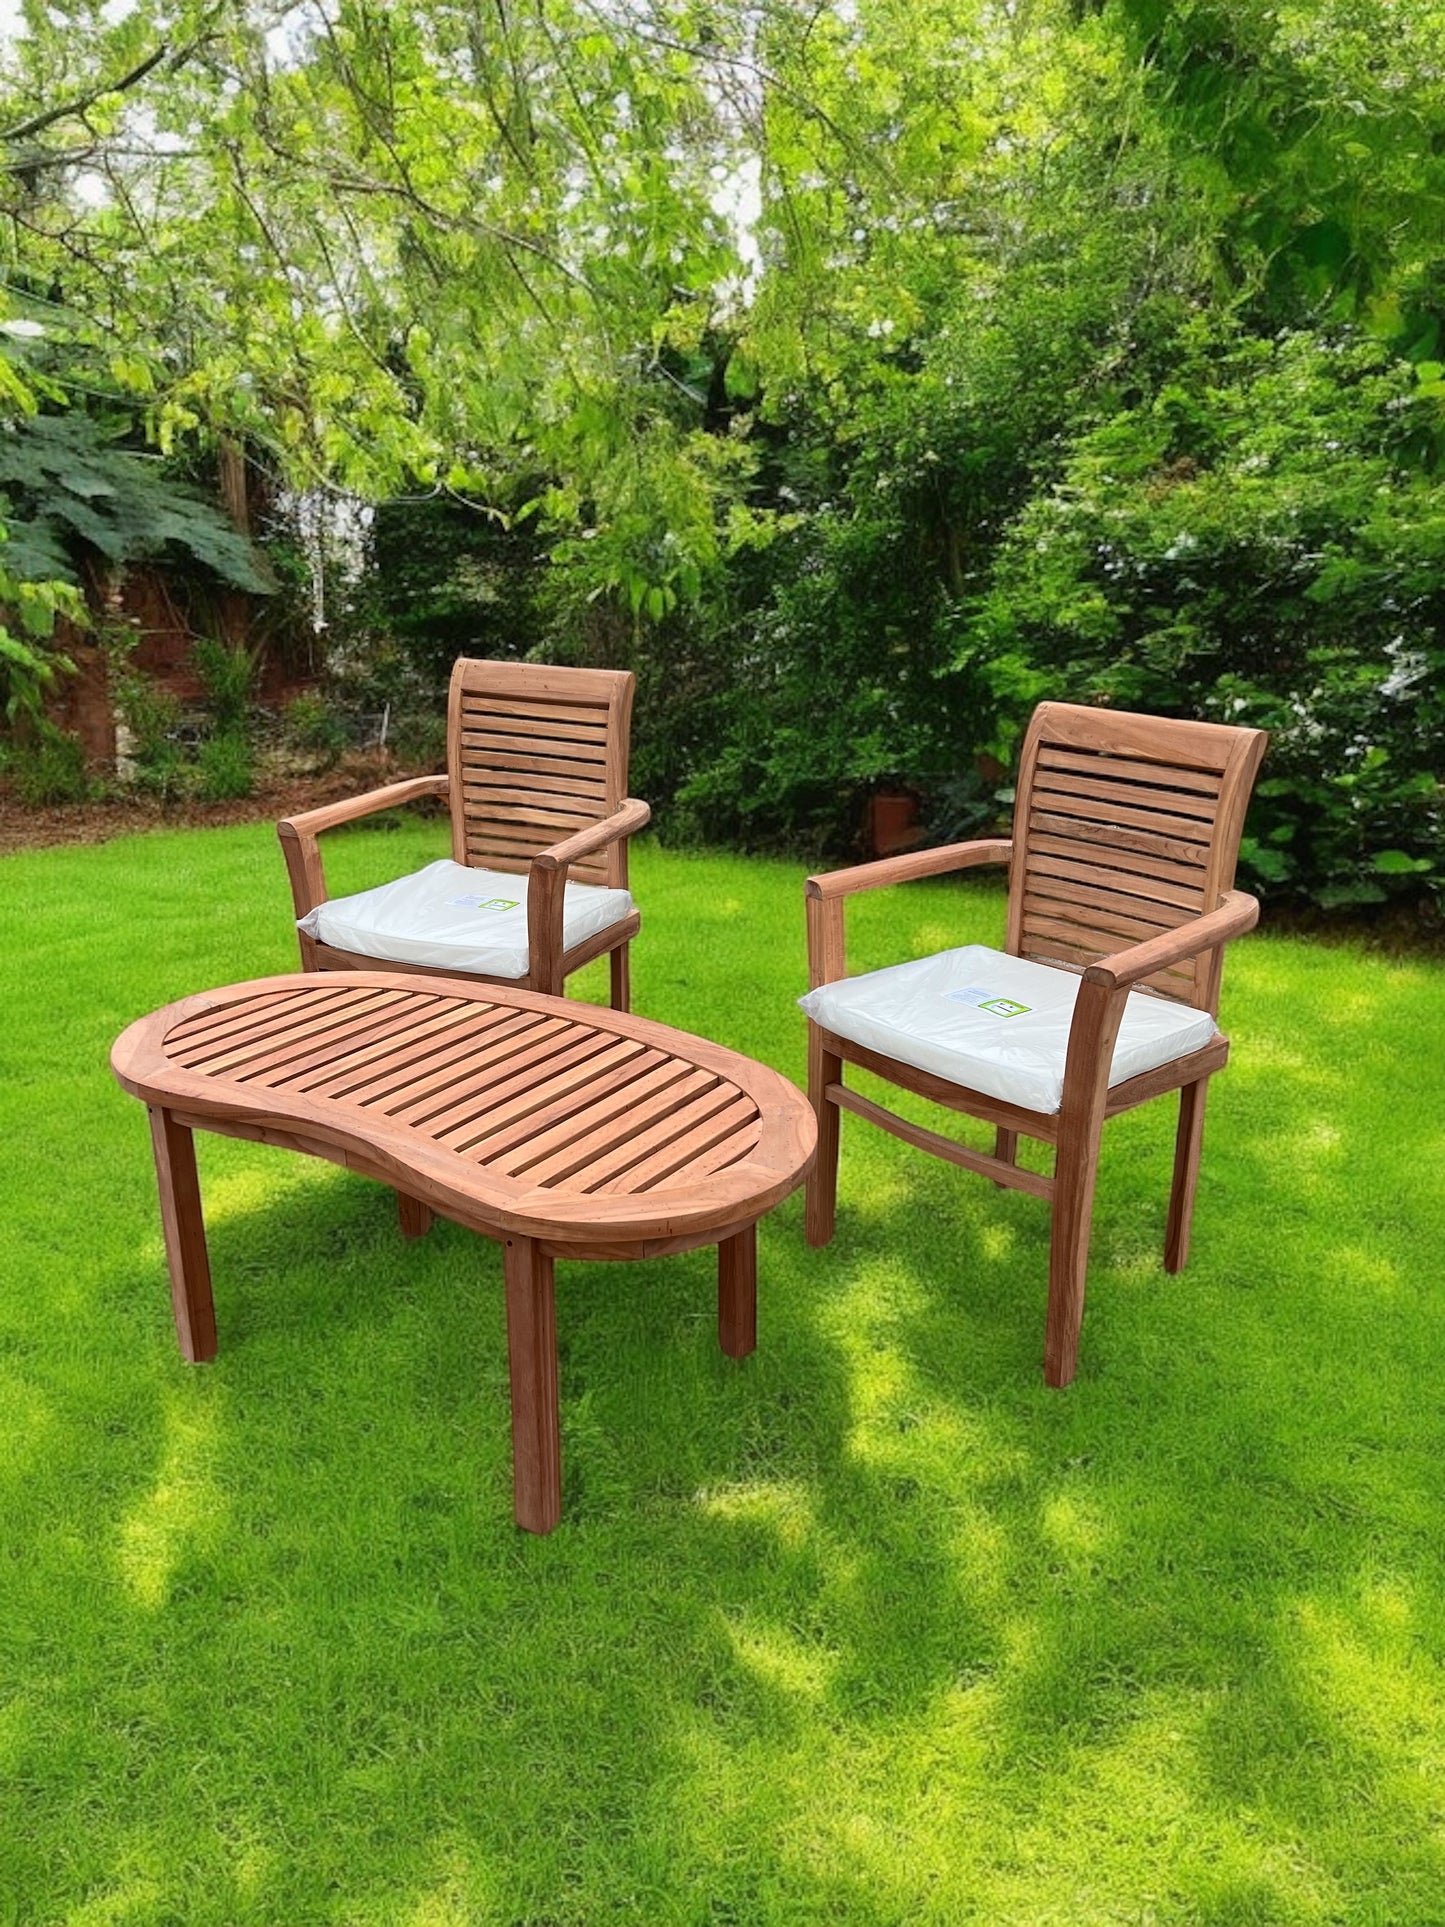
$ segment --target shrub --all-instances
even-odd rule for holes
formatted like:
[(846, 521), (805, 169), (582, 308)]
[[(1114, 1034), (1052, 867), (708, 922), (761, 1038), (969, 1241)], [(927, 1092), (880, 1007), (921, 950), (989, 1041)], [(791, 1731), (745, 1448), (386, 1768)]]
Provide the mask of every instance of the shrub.
[(329, 769), (334, 765), (347, 746), (349, 738), (344, 720), (320, 693), (308, 692), (297, 696), (285, 706), (283, 722), (287, 737), (300, 751), (324, 757), (324, 766)]
[(201, 638), (195, 643), (193, 653), (196, 667), (206, 694), (208, 711), (217, 736), (247, 732), (251, 721), (252, 701), (259, 668), (258, 652), (210, 638)]
[(1016, 733), (1033, 699), (1048, 696), (1259, 725), (1272, 735), (1242, 854), (1241, 873), (1250, 887), (1334, 909), (1378, 903), (1436, 880), (1445, 828), (1439, 757), (1445, 721), (1445, 489), (1433, 447), (1438, 401), (1429, 381), (1377, 343), (1345, 334), (1297, 333), (1269, 342), (1200, 338), (1160, 394), (1075, 439), (1058, 486), (1035, 497), (1007, 534), (988, 593), (974, 605), (957, 658), (976, 678), (999, 734)]
[(180, 789), (189, 760), (180, 738), (181, 709), (177, 698), (147, 678), (132, 671), (121, 675), (115, 689), (116, 708), (129, 740), (124, 751), (135, 786), (164, 798)]
[(201, 744), (198, 756), (199, 794), (207, 801), (226, 801), (250, 797), (254, 788), (254, 763), (251, 742), (243, 732), (232, 729), (214, 734)]
[(8, 762), (15, 790), (23, 804), (33, 808), (83, 800), (92, 793), (93, 786), (87, 774), (83, 748), (78, 738), (46, 721), (39, 722), (33, 739), (13, 746)]

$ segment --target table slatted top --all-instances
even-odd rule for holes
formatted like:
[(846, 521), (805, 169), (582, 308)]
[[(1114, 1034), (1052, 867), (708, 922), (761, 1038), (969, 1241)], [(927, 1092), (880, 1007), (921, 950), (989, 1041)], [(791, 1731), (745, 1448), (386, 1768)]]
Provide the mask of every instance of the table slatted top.
[(112, 1062), (127, 1089), (220, 1127), (269, 1124), (398, 1161), (475, 1205), (536, 1222), (638, 1236), (676, 1235), (684, 1219), (722, 1213), (765, 1193), (794, 1189), (812, 1159), (812, 1114), (795, 1086), (748, 1058), (644, 1019), (529, 992), (452, 980), (351, 972), (266, 980), (193, 997), (132, 1026), (117, 1044)]

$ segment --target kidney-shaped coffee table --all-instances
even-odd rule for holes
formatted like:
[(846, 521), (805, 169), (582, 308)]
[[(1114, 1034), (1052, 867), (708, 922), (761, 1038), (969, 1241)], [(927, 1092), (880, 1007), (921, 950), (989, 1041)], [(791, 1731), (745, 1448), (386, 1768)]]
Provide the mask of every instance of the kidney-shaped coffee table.
[(111, 1062), (120, 1084), (149, 1107), (178, 1340), (189, 1361), (216, 1354), (215, 1321), (192, 1134), (197, 1129), (261, 1141), (333, 1160), (397, 1189), (404, 1233), (421, 1235), (435, 1211), (503, 1244), (512, 1411), (516, 1520), (529, 1531), (548, 1532), (560, 1517), (560, 1460), (553, 1268), (556, 1257), (620, 1261), (719, 1245), (719, 1342), (729, 1355), (743, 1357), (756, 1345), (756, 1221), (802, 1182), (815, 1154), (815, 1119), (801, 1092), (776, 1072), (721, 1046), (632, 1015), (491, 984), (377, 971), (267, 978), (194, 995), (133, 1023), (115, 1043)]

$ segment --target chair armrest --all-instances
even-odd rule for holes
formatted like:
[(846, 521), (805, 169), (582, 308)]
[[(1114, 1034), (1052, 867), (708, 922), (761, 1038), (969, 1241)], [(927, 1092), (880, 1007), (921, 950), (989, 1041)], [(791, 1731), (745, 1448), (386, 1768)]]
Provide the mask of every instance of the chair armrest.
[(804, 887), (808, 898), (827, 899), (847, 896), (862, 891), (993, 863), (1006, 863), (1011, 859), (1012, 841), (1008, 838), (977, 840), (916, 851), (808, 878)]
[(532, 868), (547, 870), (563, 869), (609, 843), (638, 832), (646, 826), (651, 816), (650, 806), (637, 799), (626, 799), (618, 811), (608, 817), (537, 853), (532, 859)]
[(1246, 893), (1234, 890), (1224, 893), (1220, 906), (1157, 937), (1129, 947), (1085, 968), (1083, 978), (1111, 990), (1127, 988), (1162, 969), (1215, 948), (1255, 927), (1259, 916), (1259, 901)]
[(614, 814), (536, 853), (530, 863), (527, 891), (529, 982), (533, 989), (555, 997), (563, 993), (563, 918), (565, 883), (569, 866), (601, 848), (641, 830), (650, 820), (650, 806), (638, 799), (627, 799)]
[(354, 798), (350, 798), (295, 815), (278, 823), (278, 835), (315, 836), (350, 821), (430, 796), (446, 796), (449, 789), (449, 777), (443, 774), (402, 780)]
[(443, 774), (403, 780), (362, 795), (295, 815), (276, 824), (287, 864), (298, 921), (326, 899), (324, 872), (317, 837), (326, 831), (350, 821), (430, 796), (446, 797), (449, 790), (449, 777)]
[[(1060, 1157), (1091, 1139), (1105, 1114), (1114, 1047), (1130, 987), (1159, 970), (1217, 947), (1254, 927), (1259, 915), (1258, 901), (1244, 892), (1228, 891), (1217, 908), (1156, 937), (1116, 953), (1084, 968), (1070, 1026), (1061, 1107)], [(1087, 1203), (1071, 1217), (1069, 1235), (1088, 1238), (1089, 1209)]]
[(1012, 839), (996, 838), (935, 847), (808, 878), (805, 884), (805, 899), (810, 989), (841, 979), (847, 973), (843, 916), (846, 897), (862, 891), (988, 864), (1011, 861)]

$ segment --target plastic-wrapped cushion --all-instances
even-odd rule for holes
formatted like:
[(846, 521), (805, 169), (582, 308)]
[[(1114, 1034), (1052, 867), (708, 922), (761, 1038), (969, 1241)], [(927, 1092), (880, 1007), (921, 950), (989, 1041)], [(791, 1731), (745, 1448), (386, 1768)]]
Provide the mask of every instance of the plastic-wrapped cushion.
[[(967, 946), (821, 986), (799, 1000), (806, 1013), (827, 1030), (874, 1051), (976, 1091), (1047, 1115), (1060, 1109), (1070, 1025), (1080, 980), (1074, 973), (976, 945)], [(1216, 1031), (1210, 1013), (1136, 991), (1128, 994), (1108, 1078), (1111, 1086), (1208, 1045)]]
[[(525, 978), (529, 967), (526, 903), (528, 876), (467, 867), (441, 859), (419, 871), (364, 892), (323, 903), (297, 922), (300, 931), (336, 948), (382, 959), (504, 978)], [(629, 891), (567, 881), (564, 891), (563, 946), (568, 949), (627, 917), (635, 907)]]

